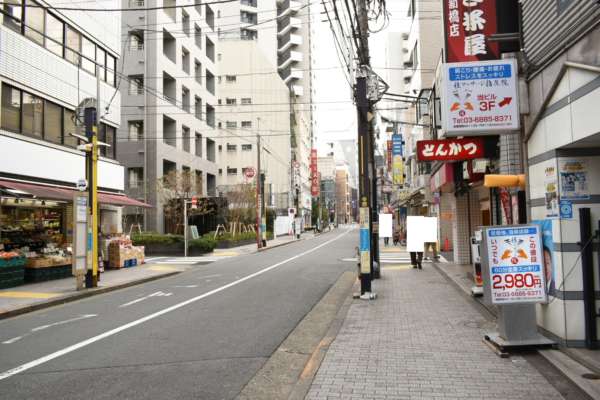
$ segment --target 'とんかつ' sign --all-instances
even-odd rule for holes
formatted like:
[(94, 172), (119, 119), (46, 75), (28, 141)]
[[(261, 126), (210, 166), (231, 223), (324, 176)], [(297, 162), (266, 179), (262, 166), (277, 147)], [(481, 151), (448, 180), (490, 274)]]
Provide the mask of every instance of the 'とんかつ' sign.
[(531, 226), (523, 226), (492, 228), (486, 229), (487, 245), (487, 255), (489, 264), (491, 299), (493, 304), (535, 303), (547, 301), (545, 286), (544, 257), (539, 226), (533, 225)]
[(423, 140), (417, 142), (417, 159), (420, 161), (456, 161), (480, 158), (484, 158), (484, 140), (481, 138), (474, 137), (472, 138), (452, 139), (442, 140)]
[(497, 32), (496, 9), (496, 0), (443, 0), (444, 8), (444, 23), (446, 43), (446, 62), (458, 62), (495, 59), (499, 59), (499, 47), (497, 43), (489, 41), (489, 36)]
[(509, 131), (519, 129), (519, 105), (517, 91), (517, 68), (516, 59), (508, 60), (486, 61), (444, 64), (443, 107), (443, 124), (447, 136), (463, 136), (468, 133), (483, 135), (497, 134), (497, 131)]

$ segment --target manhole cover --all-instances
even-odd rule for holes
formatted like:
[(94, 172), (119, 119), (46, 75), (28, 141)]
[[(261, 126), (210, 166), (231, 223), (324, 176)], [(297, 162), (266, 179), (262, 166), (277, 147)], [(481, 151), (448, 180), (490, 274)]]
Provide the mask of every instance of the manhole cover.
[(593, 373), (587, 373), (582, 375), (583, 378), (591, 380), (596, 380), (600, 379), (600, 375)]

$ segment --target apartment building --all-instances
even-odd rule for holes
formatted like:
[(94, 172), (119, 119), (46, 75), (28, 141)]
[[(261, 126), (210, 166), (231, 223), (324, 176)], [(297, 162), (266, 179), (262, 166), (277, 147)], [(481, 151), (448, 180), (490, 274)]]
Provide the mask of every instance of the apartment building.
[[(241, 183), (254, 181), (246, 177), (246, 169), (257, 169), (257, 157), (260, 150), (261, 172), (265, 178), (265, 205), (280, 210), (286, 210), (292, 205), (291, 186), (291, 172), (290, 117), (289, 90), (275, 71), (271, 62), (262, 52), (258, 41), (229, 39), (220, 42), (221, 61), (219, 65), (219, 92), (218, 109), (224, 116), (224, 121), (217, 122), (223, 133), (218, 143), (219, 166), (217, 182), (219, 192), (225, 192), (230, 188)], [(269, 69), (272, 73), (260, 73)], [(258, 135), (260, 135), (260, 149), (258, 145)]]
[(351, 187), (349, 183), (350, 177), (348, 167), (346, 164), (341, 164), (336, 166), (335, 185), (336, 200), (335, 204), (336, 216), (336, 220), (338, 224), (346, 224), (352, 222), (352, 218)]
[[(120, 230), (120, 208), (113, 205), (140, 204), (123, 196), (124, 169), (115, 159), (120, 144), (116, 139), (116, 130), (120, 122), (120, 96), (116, 88), (119, 80), (116, 65), (121, 53), (120, 14), (113, 12), (85, 12), (59, 9), (65, 1), (47, 1), (40, 3), (30, 0), (5, 2), (0, 10), (0, 198), (0, 226), (16, 226), (33, 216), (53, 215), (57, 218), (49, 224), (69, 240), (72, 233), (67, 227), (72, 218), (72, 202), (76, 184), (86, 177), (84, 153), (77, 149), (78, 140), (70, 134), (82, 133), (80, 120), (76, 117), (76, 109), (83, 101), (100, 98), (100, 121), (98, 129), (99, 140), (110, 145), (101, 148), (98, 170), (98, 181), (102, 220), (114, 230)], [(106, 1), (101, 4), (86, 2), (81, 5), (97, 8), (118, 8), (121, 1)], [(36, 225), (45, 221), (28, 221)]]
[[(278, 47), (277, 30), (277, 4), (276, 0), (241, 0), (239, 1), (230, 2), (220, 4), (217, 11), (218, 37), (220, 41), (238, 40), (252, 41), (258, 43), (258, 48), (268, 60), (269, 65), (263, 71), (255, 71), (265, 73), (277, 71), (277, 51)], [(222, 48), (219, 52), (223, 53)]]
[(123, 55), (119, 67), (127, 78), (120, 86), (122, 101), (122, 117), (118, 136), (121, 143), (117, 156), (126, 168), (126, 189), (129, 194), (154, 206), (146, 211), (136, 208), (126, 209), (128, 221), (141, 223), (146, 230), (165, 232), (164, 202), (159, 189), (159, 181), (165, 176), (181, 174), (189, 181), (185, 196), (216, 196), (218, 154), (216, 149), (217, 131), (217, 45), (216, 10), (207, 4), (200, 4), (191, 0), (165, 0), (162, 5), (169, 6), (189, 4), (189, 7), (182, 7), (147, 10), (148, 4), (142, 0), (122, 0), (122, 7), (133, 10), (122, 13)]
[(314, 94), (312, 64), (311, 53), (315, 45), (310, 41), (314, 35), (314, 29), (312, 25), (311, 4), (306, 0), (277, 0), (277, 38), (278, 70), (281, 78), (290, 89), (292, 109), (292, 141), (293, 159), (299, 167), (295, 169), (294, 180), (294, 185), (296, 193), (296, 204), (307, 225), (311, 222), (312, 201), (310, 190), (310, 180), (309, 165), (310, 151), (314, 144), (313, 135), (314, 127), (312, 98)]

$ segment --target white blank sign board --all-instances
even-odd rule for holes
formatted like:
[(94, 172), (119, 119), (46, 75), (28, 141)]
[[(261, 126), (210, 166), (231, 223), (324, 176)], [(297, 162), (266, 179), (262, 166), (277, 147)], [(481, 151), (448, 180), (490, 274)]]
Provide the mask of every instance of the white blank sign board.
[(424, 217), (423, 225), (424, 235), (424, 241), (427, 242), (437, 243), (438, 239), (438, 221), (437, 217)]
[(392, 224), (393, 215), (391, 214), (379, 214), (379, 236), (382, 237), (392, 237), (393, 233), (392, 227), (393, 223)]
[(406, 222), (407, 228), (407, 251), (412, 252), (424, 252), (424, 243), (426, 240), (426, 230), (422, 228), (424, 228), (424, 223), (425, 217), (419, 216), (407, 216)]

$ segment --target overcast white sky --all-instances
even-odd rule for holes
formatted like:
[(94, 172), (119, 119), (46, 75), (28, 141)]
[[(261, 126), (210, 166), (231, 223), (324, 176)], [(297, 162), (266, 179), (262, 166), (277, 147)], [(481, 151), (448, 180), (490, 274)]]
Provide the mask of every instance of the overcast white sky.
[[(317, 108), (313, 114), (316, 121), (316, 129), (317, 147), (320, 153), (324, 153), (326, 144), (333, 141), (356, 138), (356, 109), (352, 102), (351, 89), (345, 77), (336, 53), (332, 34), (328, 22), (319, 22), (326, 19), (324, 15), (320, 14), (322, 7), (313, 7), (313, 11), (317, 16), (315, 40), (316, 48), (313, 55), (316, 64), (315, 75), (316, 94), (313, 99)], [(388, 0), (387, 5), (390, 16), (390, 24), (381, 33), (371, 34), (370, 41), (370, 50), (373, 67), (385, 67), (385, 40), (388, 32), (408, 31), (410, 27), (410, 19), (406, 18), (407, 8), (407, 0)]]

